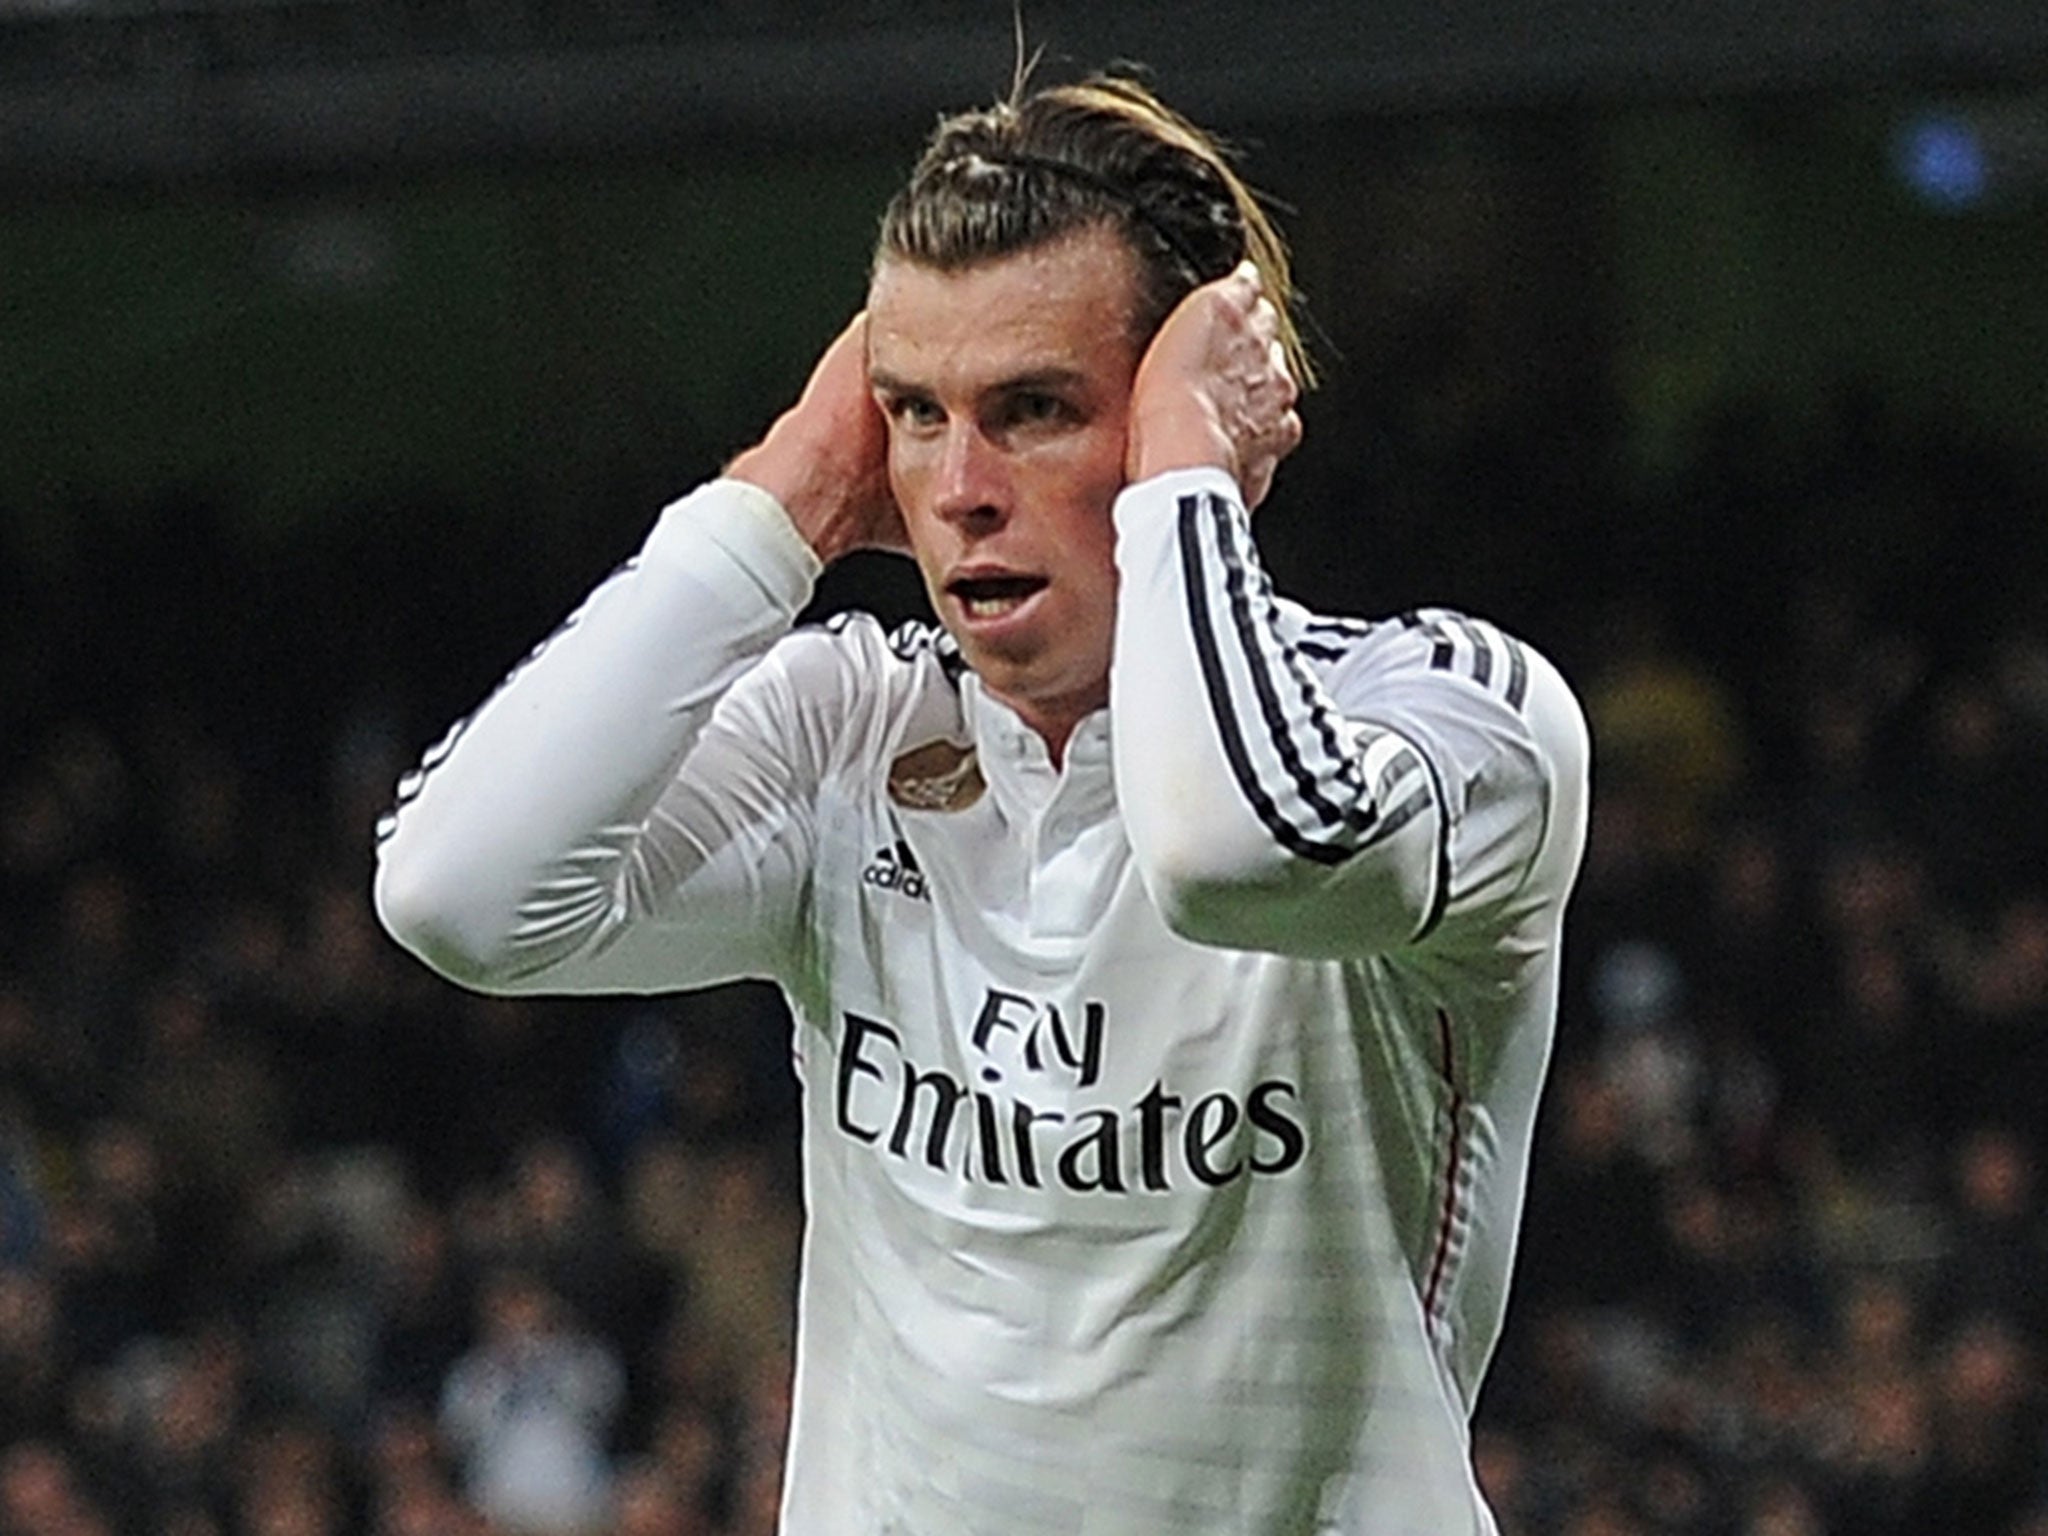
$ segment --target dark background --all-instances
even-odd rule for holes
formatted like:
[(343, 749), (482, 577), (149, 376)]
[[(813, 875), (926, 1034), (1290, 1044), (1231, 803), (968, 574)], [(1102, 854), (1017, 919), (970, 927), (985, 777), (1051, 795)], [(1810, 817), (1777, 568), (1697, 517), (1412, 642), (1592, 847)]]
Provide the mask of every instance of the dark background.
[[(791, 1225), (789, 1091), (778, 1005), (750, 989), (655, 1004), (481, 1004), (427, 979), (374, 933), (365, 904), (373, 821), (403, 768), (639, 541), (655, 512), (762, 430), (860, 299), (876, 214), (937, 113), (1003, 93), (1016, 49), (1002, 5), (0, 0), (0, 1378), (0, 1533), (514, 1530), (452, 1408), (459, 1362), (502, 1345), (505, 1277), (533, 1278), (559, 1316), (540, 1420), (586, 1424), (622, 1532), (757, 1531), (772, 1510)], [(1443, 601), (1496, 617), (1558, 657), (1596, 723), (1597, 811), (1515, 1311), (1480, 1417), (1481, 1468), (1510, 1533), (2039, 1533), (2048, 1466), (2040, 1434), (2042, 1112), (2048, 1105), (2048, 180), (2048, 12), (2020, 0), (1651, 7), (1556, 0), (1516, 5), (1031, 6), (1024, 19), (1048, 80), (1123, 58), (1236, 144), (1291, 234), (1326, 383), (1258, 531), (1284, 591), (1364, 615)], [(917, 611), (908, 567), (870, 559), (835, 572), (820, 603)], [(608, 1410), (568, 1411), (595, 1358), (620, 1373)]]

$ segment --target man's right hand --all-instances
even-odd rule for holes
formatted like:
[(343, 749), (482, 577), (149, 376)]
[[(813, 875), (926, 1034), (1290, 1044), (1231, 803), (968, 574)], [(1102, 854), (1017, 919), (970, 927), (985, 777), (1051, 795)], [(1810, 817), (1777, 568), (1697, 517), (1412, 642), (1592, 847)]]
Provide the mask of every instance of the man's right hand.
[(797, 402), (779, 417), (759, 443), (736, 456), (726, 468), (725, 476), (752, 484), (774, 495), (821, 559), (828, 564), (852, 550), (867, 548), (907, 552), (907, 536), (888, 484), (886, 425), (869, 389), (866, 354), (866, 316), (863, 311), (846, 327), (821, 356)]

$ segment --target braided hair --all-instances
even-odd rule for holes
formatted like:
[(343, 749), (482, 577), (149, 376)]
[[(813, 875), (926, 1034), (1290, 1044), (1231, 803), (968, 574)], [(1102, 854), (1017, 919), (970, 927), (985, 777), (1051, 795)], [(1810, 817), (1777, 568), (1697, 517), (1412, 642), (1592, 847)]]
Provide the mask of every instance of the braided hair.
[(1235, 172), (1218, 142), (1128, 77), (1098, 75), (1076, 84), (1043, 88), (1027, 96), (941, 119), (909, 177), (883, 213), (877, 254), (953, 271), (1047, 244), (1088, 228), (1107, 226), (1118, 232), (1138, 259), (1140, 275), (1136, 339), (1146, 341), (1187, 293), (1251, 259), (1281, 316), (1280, 338), (1296, 378), (1306, 386), (1314, 378), (1293, 314), (1296, 304), (1285, 243), (1256, 197)]

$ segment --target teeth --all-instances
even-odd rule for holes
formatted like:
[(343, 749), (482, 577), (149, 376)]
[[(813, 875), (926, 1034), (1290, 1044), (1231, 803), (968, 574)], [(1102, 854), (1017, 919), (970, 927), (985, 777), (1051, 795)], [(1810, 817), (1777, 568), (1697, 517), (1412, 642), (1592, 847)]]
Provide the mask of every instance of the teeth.
[(1045, 579), (1023, 576), (1002, 575), (961, 578), (950, 585), (950, 592), (958, 601), (965, 616), (971, 620), (986, 621), (999, 619), (1026, 604), (1047, 585)]
[(1023, 595), (1013, 596), (964, 598), (964, 606), (968, 616), (979, 619), (994, 618), (1019, 607), (1027, 600)]

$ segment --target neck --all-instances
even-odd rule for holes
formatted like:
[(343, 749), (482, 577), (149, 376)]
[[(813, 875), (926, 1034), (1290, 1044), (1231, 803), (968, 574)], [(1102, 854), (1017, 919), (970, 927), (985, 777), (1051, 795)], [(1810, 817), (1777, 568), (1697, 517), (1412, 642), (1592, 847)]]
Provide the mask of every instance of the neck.
[(1081, 721), (1107, 704), (1107, 683), (1098, 690), (1073, 699), (1050, 702), (1020, 700), (994, 690), (988, 690), (992, 696), (1014, 711), (1021, 721), (1044, 741), (1050, 762), (1056, 770), (1063, 767), (1066, 748)]
[(1050, 716), (1019, 710), (1020, 717), (1045, 743), (1049, 759), (1055, 770), (1063, 768), (1065, 750), (1082, 717), (1081, 713), (1062, 713)]

